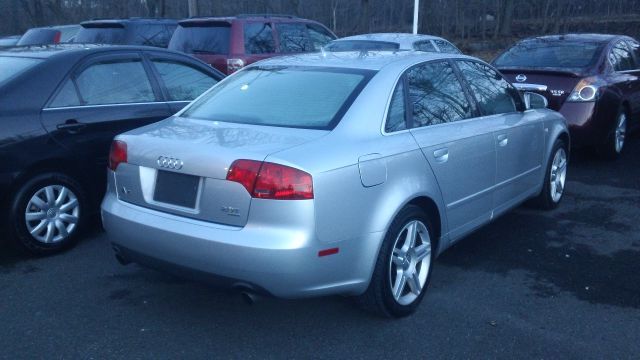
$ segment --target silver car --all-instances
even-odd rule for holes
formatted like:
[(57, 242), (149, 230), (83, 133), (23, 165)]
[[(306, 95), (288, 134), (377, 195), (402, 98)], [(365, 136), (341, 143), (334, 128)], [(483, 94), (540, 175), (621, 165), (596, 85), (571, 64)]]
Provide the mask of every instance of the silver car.
[(454, 54), (461, 54), (461, 52), (457, 47), (447, 40), (440, 37), (429, 35), (402, 33), (373, 33), (350, 36), (342, 38), (332, 41), (325, 46), (325, 50), (335, 52), (341, 51), (384, 50), (388, 51), (401, 50), (410, 50), (430, 52), (440, 52)]
[(556, 207), (563, 197), (570, 139), (563, 116), (544, 108), (544, 99), (534, 94), (521, 95), (490, 66), (477, 59), (461, 55), (400, 52), (310, 54), (264, 60), (225, 79), (172, 118), (116, 136), (112, 146), (107, 194), (102, 203), (102, 218), (119, 260), (214, 278), (243, 291), (264, 293), (286, 298), (340, 294), (357, 296), (364, 306), (391, 317), (412, 314), (424, 296), (435, 257), (461, 238), (507, 211), (530, 199), (546, 210)]

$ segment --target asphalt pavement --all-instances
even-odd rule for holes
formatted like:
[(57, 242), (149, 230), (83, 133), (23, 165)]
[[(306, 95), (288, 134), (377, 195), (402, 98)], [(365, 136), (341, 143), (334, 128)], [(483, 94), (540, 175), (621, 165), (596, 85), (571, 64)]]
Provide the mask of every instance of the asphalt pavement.
[(0, 359), (82, 359), (303, 358), (322, 358), (525, 359), (640, 359), (640, 138), (630, 140), (621, 160), (612, 163), (596, 159), (584, 151), (573, 155), (568, 175), (567, 193), (560, 208), (547, 213), (521, 207), (504, 216), (455, 245), (436, 261), (431, 286), (417, 314), (401, 320), (382, 319), (361, 311), (347, 298), (338, 296), (296, 301), (264, 299), (253, 305), (246, 305), (237, 294), (139, 267), (135, 265), (121, 266), (115, 261), (106, 234), (95, 228), (77, 247), (61, 255), (44, 258), (27, 258), (0, 244)]

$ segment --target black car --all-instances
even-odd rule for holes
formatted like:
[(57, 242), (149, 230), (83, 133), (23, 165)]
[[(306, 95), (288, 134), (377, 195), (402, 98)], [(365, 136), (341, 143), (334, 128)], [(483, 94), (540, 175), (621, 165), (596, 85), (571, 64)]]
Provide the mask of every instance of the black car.
[(494, 64), (517, 88), (538, 93), (546, 97), (550, 108), (560, 112), (566, 117), (571, 133), (572, 146), (580, 147), (594, 147), (606, 158), (616, 158), (623, 149), (627, 132), (640, 127), (640, 43), (634, 39), (627, 36), (598, 34), (564, 34), (529, 38), (519, 41), (495, 59)]
[(8, 220), (6, 225), (10, 239), (28, 251), (38, 254), (48, 254), (64, 249), (75, 243), (88, 215), (95, 214), (105, 189), (105, 177), (111, 140), (117, 134), (167, 118), (223, 78), (222, 74), (204, 63), (184, 54), (151, 47), (109, 46), (68, 44), (55, 46), (14, 48), (0, 52), (0, 159), (0, 200), (4, 213), (0, 217)]
[(28, 30), (19, 40), (16, 45), (22, 46), (45, 45), (63, 43), (71, 42), (80, 28), (80, 25), (62, 25), (60, 26), (54, 26), (34, 28)]
[(73, 42), (80, 43), (106, 44), (129, 45), (140, 45), (167, 48), (173, 34), (178, 24), (178, 20), (172, 19), (146, 18), (131, 18), (127, 19), (103, 19), (87, 21), (80, 23), (81, 27)]

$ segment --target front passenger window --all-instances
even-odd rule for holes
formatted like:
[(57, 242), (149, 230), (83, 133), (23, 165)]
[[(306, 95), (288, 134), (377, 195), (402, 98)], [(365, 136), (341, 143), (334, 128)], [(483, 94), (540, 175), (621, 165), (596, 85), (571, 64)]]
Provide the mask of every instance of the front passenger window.
[(114, 61), (98, 63), (90, 66), (75, 79), (84, 105), (93, 105), (116, 104), (146, 102), (152, 102), (156, 100), (148, 77), (141, 61), (139, 60), (127, 60), (123, 61)]
[(413, 110), (413, 127), (419, 127), (451, 122), (469, 118), (472, 114), (471, 107), (466, 97), (462, 87), (451, 65), (446, 60), (419, 65), (406, 72), (409, 85), (409, 97)]
[(511, 86), (497, 71), (486, 65), (478, 62), (468, 61), (457, 61), (463, 76), (467, 81), (478, 104), (478, 106), (483, 115), (491, 115), (515, 112), (518, 110), (521, 99), (516, 89)]
[(622, 41), (617, 43), (616, 43), (609, 56), (615, 71), (626, 71), (635, 69), (633, 58), (631, 54)]

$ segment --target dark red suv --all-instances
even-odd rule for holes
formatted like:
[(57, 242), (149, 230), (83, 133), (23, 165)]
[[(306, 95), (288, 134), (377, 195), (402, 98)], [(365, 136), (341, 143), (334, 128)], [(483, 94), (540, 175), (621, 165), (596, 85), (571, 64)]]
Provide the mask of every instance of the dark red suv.
[(547, 97), (551, 109), (558, 111), (566, 117), (571, 134), (572, 145), (596, 147), (604, 157), (616, 158), (623, 148), (627, 131), (640, 127), (640, 44), (635, 40), (627, 36), (595, 34), (567, 34), (529, 38), (520, 41), (508, 49), (494, 60), (494, 64), (518, 89), (537, 92)]
[(319, 51), (321, 47), (337, 37), (323, 25), (317, 22), (292, 16), (280, 15), (240, 15), (235, 17), (202, 17), (186, 19), (180, 22), (169, 44), (169, 49), (188, 53), (210, 64), (224, 73), (230, 74), (253, 62), (279, 55)]

